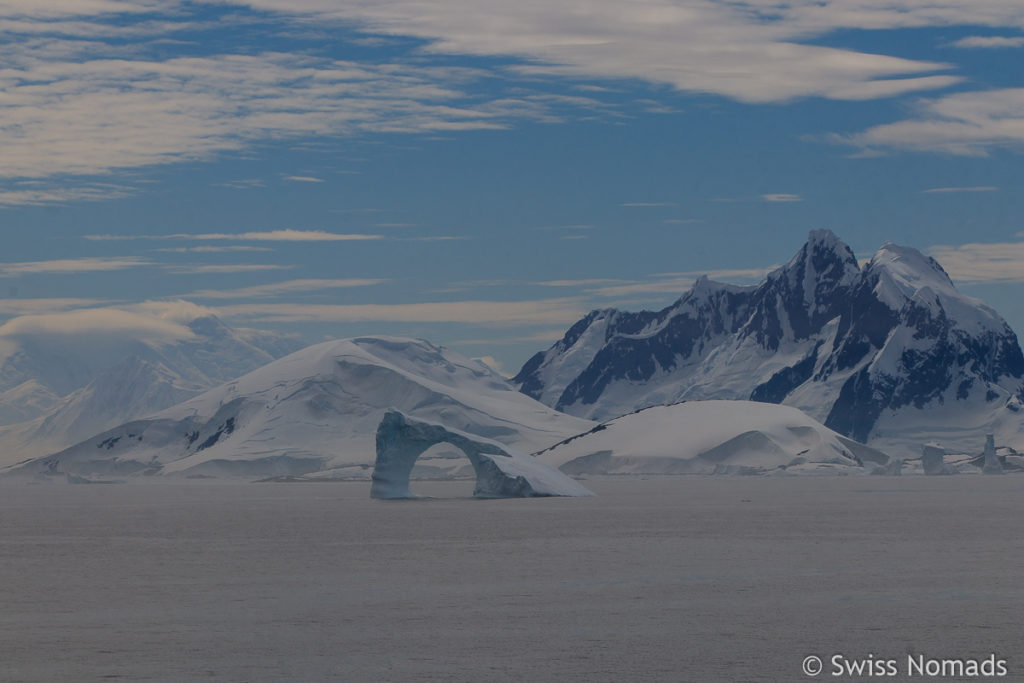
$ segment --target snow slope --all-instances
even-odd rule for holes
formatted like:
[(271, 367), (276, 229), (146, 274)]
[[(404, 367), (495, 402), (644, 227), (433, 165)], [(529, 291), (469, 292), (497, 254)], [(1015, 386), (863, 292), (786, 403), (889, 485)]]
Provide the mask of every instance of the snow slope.
[(885, 454), (841, 436), (795, 408), (758, 402), (710, 400), (652, 407), (605, 422), (587, 433), (569, 439), (537, 454), (538, 458), (571, 474), (703, 474), (724, 473), (757, 474), (770, 472), (815, 473), (858, 472), (889, 461)]
[(1024, 358), (1015, 334), (993, 308), (959, 293), (938, 263), (913, 249), (886, 243), (862, 270), (851, 250), (829, 231), (815, 231), (792, 259), (756, 286), (740, 287), (700, 279), (689, 292), (663, 311), (630, 313), (608, 310), (595, 311), (576, 324), (551, 348), (530, 358), (514, 380), (523, 392), (567, 413), (601, 420), (643, 408), (686, 400), (745, 399), (796, 406), (841, 434), (886, 449), (897, 449), (901, 457), (920, 455), (920, 443), (935, 429), (942, 433), (946, 449), (980, 450), (986, 433), (996, 433), (998, 443), (1024, 449), (1020, 410), (1024, 389)]
[(35, 461), (28, 469), (36, 471), (48, 467), (83, 476), (136, 473), (235, 475), (248, 476), (295, 475), (330, 470), (326, 475), (367, 477), (375, 456), (374, 434), (388, 407), (460, 431), (492, 439), (522, 452), (532, 452), (592, 427), (594, 423), (557, 412), (519, 392), (486, 366), (421, 340), (365, 337), (322, 343), (303, 349), (155, 415), (116, 427), (50, 457)]
[[(184, 307), (173, 321), (156, 319), (163, 326), (157, 336), (140, 324), (141, 329), (91, 331), (77, 334), (51, 330), (41, 323), (0, 336), (0, 389), (8, 387), (0, 396), (0, 463), (50, 453), (129, 420), (163, 410), (216, 385), (271, 362), (283, 352), (294, 351), (302, 345), (285, 335), (232, 328), (199, 307)], [(152, 316), (134, 316), (151, 321)]]

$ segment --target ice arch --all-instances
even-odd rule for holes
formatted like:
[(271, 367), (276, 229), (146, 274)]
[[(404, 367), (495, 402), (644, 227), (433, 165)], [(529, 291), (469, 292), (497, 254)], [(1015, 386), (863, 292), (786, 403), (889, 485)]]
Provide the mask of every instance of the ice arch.
[(415, 461), (425, 450), (438, 443), (449, 443), (461, 449), (468, 457), (476, 474), (474, 496), (487, 498), (553, 496), (590, 496), (595, 495), (565, 474), (528, 455), (511, 450), (494, 441), (448, 428), (443, 425), (414, 418), (392, 408), (385, 413), (376, 433), (376, 459), (372, 477), (371, 498), (407, 498), (414, 497), (409, 488), (409, 477)]

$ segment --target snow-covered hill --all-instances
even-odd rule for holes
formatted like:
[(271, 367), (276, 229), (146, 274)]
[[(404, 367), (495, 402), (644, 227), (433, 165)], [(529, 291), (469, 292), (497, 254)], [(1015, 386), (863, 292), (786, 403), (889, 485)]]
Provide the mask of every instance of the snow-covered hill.
[(569, 439), (537, 454), (538, 458), (571, 474), (758, 474), (772, 472), (810, 473), (865, 472), (888, 461), (887, 455), (839, 435), (798, 410), (790, 407), (756, 402), (711, 400), (688, 402), (648, 408), (602, 423), (589, 432)]
[(611, 309), (594, 311), (571, 328), (557, 344), (528, 360), (514, 380), (524, 393), (567, 413), (602, 420), (647, 407), (695, 399), (748, 399), (796, 406), (837, 432), (902, 456), (919, 455), (923, 441), (938, 441), (951, 450), (980, 451), (986, 433), (995, 433), (997, 442), (1024, 450), (1024, 359), (1016, 335), (990, 306), (959, 293), (938, 263), (913, 249), (886, 243), (862, 270), (851, 250), (829, 231), (815, 231), (795, 256), (758, 286), (740, 287), (701, 279), (673, 305), (657, 312), (626, 313)]
[(51, 453), (118, 424), (165, 409), (214, 386), (266, 364), (283, 354), (301, 347), (300, 342), (280, 334), (231, 328), (206, 309), (177, 301), (153, 312), (139, 312), (98, 310), (87, 322), (86, 311), (45, 316), (23, 316), (0, 326), (0, 426), (0, 459)]
[(141, 473), (256, 476), (297, 475), (330, 470), (325, 476), (367, 476), (375, 457), (374, 436), (385, 411), (390, 408), (464, 432), (492, 439), (526, 453), (535, 451), (592, 427), (594, 423), (559, 413), (515, 390), (507, 381), (482, 364), (420, 340), (366, 337), (317, 344), (292, 354), (153, 416), (116, 427), (49, 457), (31, 463), (30, 471), (52, 470), (85, 476)]

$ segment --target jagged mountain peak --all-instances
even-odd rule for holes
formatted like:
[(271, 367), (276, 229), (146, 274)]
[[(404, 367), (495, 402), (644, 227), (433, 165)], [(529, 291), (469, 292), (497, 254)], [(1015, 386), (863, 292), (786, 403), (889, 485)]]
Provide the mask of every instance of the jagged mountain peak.
[(722, 294), (736, 294), (753, 291), (756, 286), (750, 285), (739, 285), (711, 279), (707, 274), (701, 274), (691, 287), (669, 308), (675, 308), (686, 303), (697, 301), (706, 301)]
[(792, 289), (798, 289), (804, 293), (804, 301), (808, 304), (818, 304), (822, 298), (827, 298), (838, 288), (848, 287), (855, 283), (862, 272), (851, 248), (829, 230), (814, 230), (809, 233), (808, 240), (786, 264), (768, 275), (767, 282), (785, 280)]
[[(885, 243), (862, 269), (851, 249), (829, 230), (815, 230), (787, 264), (775, 270), (758, 286), (728, 290), (703, 277), (670, 308), (658, 312), (616, 313), (618, 324), (585, 320), (573, 326), (573, 335), (533, 358), (515, 378), (523, 391), (570, 414), (602, 420), (650, 406), (695, 399), (750, 399), (788, 404), (802, 409), (844, 435), (864, 441), (882, 435), (889, 439), (902, 422), (926, 429), (937, 406), (959, 404), (973, 410), (972, 427), (957, 433), (962, 441), (989, 429), (1024, 443), (1024, 421), (1009, 414), (1013, 396), (1024, 396), (1024, 357), (1015, 334), (993, 308), (958, 292), (940, 263), (911, 247)], [(948, 417), (935, 421), (948, 433)], [(643, 320), (642, 335), (635, 331)]]
[(887, 242), (874, 254), (865, 271), (878, 278), (880, 287), (886, 286), (890, 289), (878, 291), (883, 296), (891, 296), (897, 293), (904, 299), (911, 299), (921, 288), (928, 287), (939, 293), (961, 297), (949, 276), (939, 263), (933, 258), (925, 255), (916, 249)]

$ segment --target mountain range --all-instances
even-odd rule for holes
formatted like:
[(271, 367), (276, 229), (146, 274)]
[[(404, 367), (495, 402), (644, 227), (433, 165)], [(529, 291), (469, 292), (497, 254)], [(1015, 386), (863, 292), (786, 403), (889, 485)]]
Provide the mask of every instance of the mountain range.
[(777, 403), (797, 407), (840, 434), (905, 457), (919, 455), (922, 442), (934, 441), (951, 450), (980, 450), (987, 433), (994, 433), (1000, 443), (1024, 448), (1024, 359), (1016, 335), (993, 308), (958, 291), (939, 263), (911, 248), (885, 243), (863, 267), (848, 246), (829, 231), (814, 231), (793, 258), (757, 285), (739, 286), (700, 278), (687, 293), (661, 311), (625, 312), (613, 309), (595, 310), (575, 324), (550, 348), (533, 356), (513, 379), (522, 392), (558, 410), (589, 419), (604, 420), (644, 408), (687, 400), (730, 399)]
[[(520, 393), (487, 366), (421, 340), (390, 337), (365, 337), (320, 343), (291, 354), (165, 410), (106, 430), (66, 449), (21, 466), (20, 471), (39, 472), (56, 471), (77, 476), (102, 476), (141, 474), (179, 474), (187, 476), (299, 476), (317, 472), (333, 478), (367, 478), (375, 456), (374, 437), (386, 410), (395, 408), (408, 415), (493, 440), (528, 454), (595, 426), (589, 421), (558, 412)], [(442, 474), (454, 464), (460, 467), (468, 462), (441, 448), (425, 454), (424, 464)]]
[[(939, 263), (913, 249), (888, 243), (862, 263), (832, 232), (816, 230), (791, 260), (757, 285), (741, 286), (701, 278), (673, 304), (657, 312), (592, 311), (550, 348), (532, 357), (510, 383), (485, 365), (424, 341), (395, 337), (358, 337), (305, 347), (282, 334), (231, 328), (208, 310), (182, 302), (158, 305), (154, 312), (94, 312), (84, 333), (75, 318), (21, 317), (0, 326), (0, 469), (10, 472), (96, 477), (155, 474), (366, 478), (374, 459), (374, 434), (385, 411), (393, 407), (412, 417), (496, 441), (580, 473), (767, 472), (821, 472), (887, 466), (890, 458), (918, 458), (925, 443), (963, 454), (979, 454), (987, 434), (994, 434), (1002, 458), (1024, 448), (1024, 358), (1014, 332), (991, 307), (958, 292)], [(419, 476), (467, 474), (469, 463), (451, 448), (438, 447), (416, 461)]]

